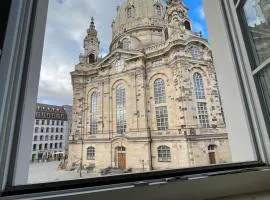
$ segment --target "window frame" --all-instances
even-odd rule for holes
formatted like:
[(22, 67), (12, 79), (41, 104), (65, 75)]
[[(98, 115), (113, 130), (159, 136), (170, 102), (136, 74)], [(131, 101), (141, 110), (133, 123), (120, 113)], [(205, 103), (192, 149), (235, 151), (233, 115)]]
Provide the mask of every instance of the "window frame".
[(95, 147), (91, 146), (87, 148), (87, 160), (95, 160), (95, 158), (96, 154), (95, 156), (96, 152)]
[[(97, 184), (106, 186), (113, 184), (133, 183), (137, 181), (152, 180), (161, 178), (165, 180), (170, 177), (184, 177), (188, 175), (203, 174), (215, 172), (216, 174), (230, 170), (257, 169), (255, 168), (265, 166), (267, 155), (269, 151), (259, 151), (260, 155), (264, 155), (264, 159), (253, 162), (239, 163), (230, 164), (187, 169), (167, 170), (159, 172), (152, 172), (141, 174), (131, 174), (123, 176), (106, 177), (82, 180), (75, 180), (66, 182), (46, 183), (27, 186), (13, 186), (14, 183), (19, 183), (25, 181), (17, 178), (16, 171), (22, 160), (15, 158), (22, 155), (23, 151), (16, 151), (22, 149), (22, 144), (27, 143), (32, 140), (32, 136), (26, 137), (19, 141), (12, 139), (19, 135), (23, 131), (33, 129), (33, 126), (25, 127), (25, 116), (29, 117), (29, 121), (34, 121), (35, 108), (32, 108), (37, 94), (37, 87), (32, 88), (32, 92), (28, 88), (29, 85), (37, 86), (40, 68), (41, 55), (45, 30), (46, 15), (48, 6), (48, 0), (36, 1), (27, 0), (23, 1), (18, 0), (14, 0), (12, 4), (13, 11), (11, 15), (12, 20), (8, 23), (7, 37), (3, 50), (3, 56), (0, 64), (10, 65), (12, 69), (20, 69), (15, 71), (15, 75), (19, 77), (18, 79), (0, 79), (0, 81), (5, 82), (4, 87), (0, 87), (0, 101), (1, 105), (0, 114), (0, 144), (7, 148), (0, 148), (0, 155), (7, 155), (6, 160), (0, 163), (0, 182), (2, 191), (1, 196), (5, 196), (20, 195), (29, 195), (39, 197), (45, 195), (51, 195), (53, 190), (55, 195), (67, 195), (66, 190), (71, 194), (77, 191), (71, 191), (71, 189), (81, 189), (88, 187), (94, 189)], [(28, 60), (22, 60), (13, 52), (14, 48), (18, 51), (23, 51)], [(22, 41), (28, 41), (30, 45), (24, 45), (16, 43), (14, 38), (22, 37)], [(268, 138), (265, 142), (257, 141), (259, 146), (264, 147), (269, 145)], [(10, 124), (12, 128), (3, 134), (3, 128)], [(3, 121), (3, 113), (7, 113), (6, 117), (9, 121)], [(7, 72), (4, 76), (12, 77), (11, 72)], [(9, 87), (11, 83), (16, 83), (14, 88)], [(213, 4), (219, 4), (223, 1), (214, 2), (210, 0)], [(12, 94), (17, 97), (10, 101)], [(15, 63), (23, 63), (26, 65), (16, 65)], [(29, 145), (29, 153), (33, 146)], [(9, 60), (9, 58), (13, 56), (14, 60)], [(29, 156), (24, 154), (23, 159)], [(6, 50), (8, 45), (11, 50)], [(255, 135), (259, 138), (262, 134)], [(26, 170), (24, 165), (21, 170)], [(27, 80), (28, 76), (33, 78)], [(3, 70), (10, 70), (10, 67)], [(262, 138), (267, 138), (264, 134)], [(7, 92), (11, 94), (6, 96)], [(27, 29), (26, 33), (23, 28)], [(13, 151), (11, 147), (15, 147)], [(11, 143), (6, 141), (13, 141)], [(25, 17), (29, 15), (29, 18)]]
[(173, 161), (171, 159), (171, 152), (170, 147), (165, 145), (160, 145), (162, 146), (158, 146), (157, 148), (158, 162), (169, 162)]

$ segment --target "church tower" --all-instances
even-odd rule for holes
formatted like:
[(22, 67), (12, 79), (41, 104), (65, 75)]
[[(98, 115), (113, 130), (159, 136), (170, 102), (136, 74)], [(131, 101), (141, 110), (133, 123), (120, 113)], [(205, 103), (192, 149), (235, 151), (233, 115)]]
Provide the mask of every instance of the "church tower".
[(175, 32), (179, 32), (179, 30), (183, 33), (186, 31), (191, 31), (191, 22), (189, 18), (188, 17), (188, 8), (183, 4), (182, 0), (168, 0), (167, 3), (165, 19), (167, 21), (168, 25), (168, 34), (171, 35)]
[(87, 31), (87, 35), (84, 40), (84, 55), (81, 55), (80, 58), (80, 62), (83, 63), (87, 63), (91, 64), (96, 62), (98, 58), (99, 50), (99, 45), (100, 43), (97, 36), (97, 31), (95, 27), (94, 19), (92, 16), (90, 26)]

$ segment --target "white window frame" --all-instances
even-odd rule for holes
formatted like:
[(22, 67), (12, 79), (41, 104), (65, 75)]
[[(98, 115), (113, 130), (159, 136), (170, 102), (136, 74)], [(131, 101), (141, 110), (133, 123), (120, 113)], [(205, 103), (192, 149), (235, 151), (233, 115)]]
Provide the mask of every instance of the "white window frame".
[[(31, 144), (32, 135), (20, 137), (21, 132), (32, 132), (35, 115), (35, 110), (33, 106), (36, 102), (42, 51), (48, 0), (37, 1), (25, 0), (13, 0), (6, 38), (0, 65), (1, 72), (0, 77), (0, 160), (0, 186), (3, 191), (10, 188), (15, 184), (24, 183), (27, 177), (28, 167), (24, 160), (29, 160), (32, 146), (23, 144)], [(237, 137), (232, 134), (230, 138), (231, 146), (240, 150), (240, 155), (243, 151), (252, 158), (256, 158), (251, 150), (253, 145), (251, 141), (253, 136), (256, 140), (260, 160), (269, 164), (269, 140), (265, 123), (257, 94), (250, 91), (256, 91), (249, 74), (243, 78), (244, 89), (249, 98), (243, 99), (243, 91), (238, 87), (233, 89), (236, 95), (232, 98), (235, 105), (241, 110), (227, 107), (232, 100), (229, 96), (223, 97), (229, 92), (224, 83), (240, 86), (235, 67), (235, 57), (241, 59), (240, 53), (243, 48), (242, 40), (238, 38), (241, 33), (239, 26), (224, 20), (231, 17), (233, 22), (237, 22), (236, 14), (229, 15), (233, 1), (221, 0), (204, 0), (204, 5), (206, 9), (206, 16), (209, 22), (209, 29), (212, 36), (213, 52), (222, 52), (223, 58), (217, 56), (215, 60), (218, 74), (220, 85), (223, 85), (221, 89), (227, 116), (230, 116), (229, 125), (232, 132), (237, 131)], [(166, 199), (170, 193), (172, 199), (187, 198), (198, 199), (203, 198), (208, 199), (259, 191), (269, 190), (270, 171), (258, 169), (256, 172), (242, 173), (212, 177), (207, 177), (206, 173), (194, 175), (190, 179), (186, 177), (185, 181), (170, 182), (175, 179), (165, 179), (160, 182), (153, 182), (154, 187), (150, 187), (151, 183), (140, 182), (136, 183), (128, 182), (120, 185), (93, 187), (86, 187), (78, 189), (67, 189), (52, 192), (52, 186), (57, 186), (58, 183), (47, 185), (49, 192), (36, 192), (31, 194), (19, 193), (17, 198), (24, 199), (38, 199), (42, 198), (47, 199), (75, 199), (88, 198), (101, 200), (110, 198), (119, 200), (133, 197), (149, 195), (153, 199)], [(232, 121), (236, 119), (252, 123), (255, 135), (250, 134), (248, 126), (239, 127)], [(220, 36), (225, 44), (224, 48), (217, 49)], [(26, 65), (29, 72), (23, 76), (31, 77), (24, 82), (22, 78)], [(234, 53), (230, 44), (240, 42)], [(26, 48), (26, 41), (32, 42), (31, 49)], [(220, 76), (225, 72), (231, 74), (229, 78)], [(244, 58), (238, 65), (249, 64)], [(227, 36), (235, 30), (238, 36)], [(194, 188), (200, 188), (200, 193), (194, 192)], [(249, 109), (250, 115), (246, 113), (246, 104)], [(4, 199), (14, 199), (13, 195)], [(33, 32), (27, 31), (34, 26)], [(87, 184), (83, 179), (79, 182)], [(231, 32), (227, 30), (229, 24)], [(143, 188), (136, 186), (143, 184)], [(241, 68), (240, 73), (243, 73), (243, 68)], [(239, 164), (234, 166), (244, 167)], [(222, 170), (221, 166), (215, 167)], [(11, 129), (5, 129), (8, 125)], [(14, 141), (13, 138), (20, 138)], [(210, 12), (215, 10), (220, 12)], [(25, 56), (29, 59), (24, 60)], [(223, 67), (226, 62), (226, 68)], [(20, 101), (22, 105), (18, 106)], [(19, 51), (21, 56), (18, 56)], [(30, 24), (31, 15), (32, 19)]]

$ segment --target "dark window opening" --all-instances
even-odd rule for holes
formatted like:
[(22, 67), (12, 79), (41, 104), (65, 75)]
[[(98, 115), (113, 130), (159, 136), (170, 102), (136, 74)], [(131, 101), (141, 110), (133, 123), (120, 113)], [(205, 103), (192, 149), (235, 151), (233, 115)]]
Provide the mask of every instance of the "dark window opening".
[(90, 54), (89, 57), (89, 63), (94, 63), (95, 61), (95, 55), (94, 54)]
[(191, 26), (189, 21), (185, 21), (184, 23), (185, 29), (190, 30), (191, 30)]

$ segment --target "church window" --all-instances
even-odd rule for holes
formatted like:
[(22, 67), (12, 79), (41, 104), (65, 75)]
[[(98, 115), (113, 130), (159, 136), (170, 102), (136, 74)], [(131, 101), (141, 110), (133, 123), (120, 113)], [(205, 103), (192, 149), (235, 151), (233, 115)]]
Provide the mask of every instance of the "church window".
[(194, 46), (194, 47), (191, 48), (191, 54), (194, 59), (201, 59), (201, 52), (199, 48)]
[(128, 7), (130, 8), (127, 8), (127, 18), (131, 18), (132, 16), (132, 7)]
[(156, 14), (160, 16), (162, 15), (162, 13), (161, 6), (159, 5), (155, 5)]
[(185, 21), (184, 23), (185, 29), (190, 30), (191, 30), (191, 26), (189, 21)]
[(95, 158), (95, 148), (93, 147), (88, 147), (87, 150), (87, 160), (94, 160)]
[(198, 118), (200, 125), (200, 127), (203, 128), (210, 128), (208, 113), (207, 108), (207, 103), (205, 102), (197, 102), (197, 104)]
[(156, 60), (158, 61), (153, 61), (152, 63), (152, 67), (157, 67), (162, 65), (162, 60)]
[(123, 70), (124, 66), (124, 61), (120, 59), (118, 59), (115, 64), (116, 73), (117, 72), (121, 72)]
[(158, 161), (161, 162), (170, 162), (171, 160), (171, 158), (170, 147), (163, 145), (165, 146), (160, 146), (157, 148), (158, 154)]
[(93, 135), (97, 134), (97, 120), (95, 115), (91, 115), (90, 118), (90, 134)]
[(167, 108), (166, 106), (162, 106), (160, 107), (156, 107), (156, 115), (157, 129), (160, 130), (168, 130), (168, 115)]
[(117, 133), (120, 134), (124, 134), (126, 131), (126, 121), (125, 117), (126, 107), (125, 109), (126, 103), (126, 94), (125, 89), (123, 85), (124, 84), (120, 84), (116, 89), (116, 119)]
[(97, 98), (97, 93), (95, 92), (93, 92), (91, 96), (91, 111), (92, 113), (96, 113), (98, 111)]
[(202, 75), (199, 73), (195, 73), (193, 77), (194, 84), (195, 88), (195, 93), (197, 101), (199, 99), (205, 99), (205, 95), (203, 82)]
[(154, 84), (154, 88), (155, 102), (156, 104), (165, 103), (166, 103), (166, 98), (165, 85), (163, 80), (162, 79), (159, 79), (155, 80)]
[(96, 115), (98, 111), (98, 100), (97, 93), (95, 92), (93, 92), (91, 96), (91, 105), (90, 122), (90, 134), (93, 135), (97, 134), (97, 119)]
[(126, 50), (130, 49), (130, 42), (126, 37), (124, 40), (123, 38), (122, 45), (123, 49), (127, 49)]

